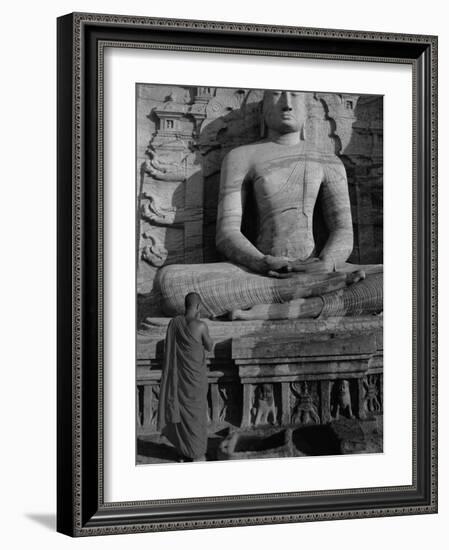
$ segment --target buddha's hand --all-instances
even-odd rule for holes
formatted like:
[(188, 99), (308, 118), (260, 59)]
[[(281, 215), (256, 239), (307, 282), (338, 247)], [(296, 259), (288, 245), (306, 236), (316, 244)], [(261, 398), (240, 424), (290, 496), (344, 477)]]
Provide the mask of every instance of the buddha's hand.
[(310, 258), (306, 260), (296, 260), (290, 263), (290, 267), (293, 272), (300, 272), (310, 274), (316, 274), (333, 272), (335, 267), (333, 262), (329, 260), (325, 260), (320, 258)]
[(262, 259), (262, 266), (261, 271), (269, 276), (274, 277), (280, 277), (291, 276), (290, 261), (286, 258), (267, 255)]

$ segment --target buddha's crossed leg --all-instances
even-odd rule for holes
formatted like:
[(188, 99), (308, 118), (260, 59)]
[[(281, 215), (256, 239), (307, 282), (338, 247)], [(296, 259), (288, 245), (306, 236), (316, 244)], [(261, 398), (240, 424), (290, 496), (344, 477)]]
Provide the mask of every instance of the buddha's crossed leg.
[(210, 317), (216, 317), (228, 314), (234, 319), (281, 319), (338, 315), (349, 315), (382, 310), (382, 265), (374, 266), (359, 266), (347, 263), (338, 272), (319, 274), (292, 273), (291, 276), (280, 279), (257, 274), (230, 263), (224, 263), (165, 266), (159, 273), (157, 281), (162, 297), (163, 309), (168, 316), (182, 314), (184, 310), (184, 296), (190, 292), (197, 292), (201, 297), (204, 308)]
[(276, 304), (260, 304), (246, 310), (239, 309), (233, 310), (230, 314), (231, 320), (250, 320), (255, 319), (264, 320), (310, 318), (323, 318), (339, 316), (352, 316), (373, 313), (380, 313), (383, 309), (383, 278), (382, 273), (372, 273), (366, 277), (356, 277), (363, 272), (357, 271), (353, 280), (348, 279), (344, 287), (316, 296), (305, 298), (294, 299), (286, 303)]

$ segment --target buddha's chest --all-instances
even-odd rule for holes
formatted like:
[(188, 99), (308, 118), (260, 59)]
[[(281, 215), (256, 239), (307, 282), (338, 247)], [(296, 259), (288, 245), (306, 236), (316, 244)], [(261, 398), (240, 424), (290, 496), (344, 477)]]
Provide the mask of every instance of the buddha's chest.
[(266, 159), (254, 165), (253, 178), (253, 191), (260, 208), (281, 207), (285, 206), (289, 208), (296, 207), (307, 207), (313, 209), (321, 183), (321, 173), (316, 165), (294, 156), (289, 158), (271, 159)]

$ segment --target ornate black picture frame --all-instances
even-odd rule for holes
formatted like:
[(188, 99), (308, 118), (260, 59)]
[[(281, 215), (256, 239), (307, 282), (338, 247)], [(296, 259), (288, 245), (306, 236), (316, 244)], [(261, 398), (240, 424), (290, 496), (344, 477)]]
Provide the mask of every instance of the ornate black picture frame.
[[(72, 536), (79, 536), (276, 523), (428, 513), (437, 512), (437, 37), (431, 36), (304, 28), (77, 13), (58, 18), (58, 406), (58, 461), (57, 530)], [(147, 502), (104, 502), (103, 483), (103, 184), (102, 131), (103, 54), (105, 43), (117, 47), (149, 48), (263, 56), (283, 56), (385, 63), (403, 63), (413, 66), (413, 281), (413, 389), (410, 398), (413, 403), (413, 479), (411, 485), (292, 493), (245, 495), (153, 501), (149, 492)]]

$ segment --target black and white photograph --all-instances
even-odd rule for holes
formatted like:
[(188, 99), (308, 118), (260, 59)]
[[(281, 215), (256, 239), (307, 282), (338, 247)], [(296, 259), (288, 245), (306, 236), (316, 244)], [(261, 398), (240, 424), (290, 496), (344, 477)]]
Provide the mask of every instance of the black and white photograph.
[(444, 162), (449, 140), (444, 121), (449, 119), (449, 39), (446, 2), (434, 0), (404, 4), (383, 0), (364, 5), (358, 0), (285, 3), (199, 0), (59, 2), (6, 4), (3, 29), (2, 144), (2, 346), (2, 545), (5, 549), (106, 550), (276, 550), (283, 545), (314, 550), (388, 550), (396, 539), (404, 550), (444, 549), (449, 526), (449, 402), (443, 393), (449, 385), (449, 353), (443, 337), (449, 329), (449, 286), (443, 283), (449, 267), (443, 236), (449, 233), (449, 163)]
[(251, 89), (136, 83), (136, 464), (192, 462), (383, 453), (383, 96), (340, 92), (304, 90)]

